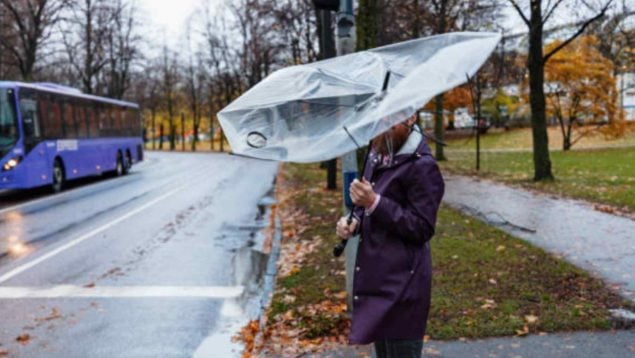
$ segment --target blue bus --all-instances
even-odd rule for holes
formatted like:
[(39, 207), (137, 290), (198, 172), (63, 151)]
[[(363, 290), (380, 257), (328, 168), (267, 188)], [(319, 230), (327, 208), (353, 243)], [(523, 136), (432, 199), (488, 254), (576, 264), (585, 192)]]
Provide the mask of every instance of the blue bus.
[(0, 189), (24, 189), (49, 185), (55, 193), (61, 191), (67, 181), (84, 177), (112, 173), (119, 176), (127, 174), (133, 164), (143, 160), (142, 124), (138, 104), (83, 94), (80, 90), (47, 83), (32, 84), (17, 82), (0, 82)]

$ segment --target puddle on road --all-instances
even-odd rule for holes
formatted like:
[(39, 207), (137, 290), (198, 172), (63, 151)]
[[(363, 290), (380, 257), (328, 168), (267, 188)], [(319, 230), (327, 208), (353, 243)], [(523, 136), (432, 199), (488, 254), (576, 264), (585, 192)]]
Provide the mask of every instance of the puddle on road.
[(242, 355), (243, 346), (242, 342), (234, 342), (233, 337), (250, 321), (259, 318), (268, 300), (273, 287), (277, 257), (277, 244), (269, 242), (272, 238), (268, 238), (263, 231), (273, 229), (273, 235), (279, 240), (279, 225), (275, 228), (270, 228), (270, 223), (275, 223), (275, 211), (271, 208), (276, 204), (272, 187), (268, 194), (260, 200), (255, 218), (251, 221), (247, 222), (224, 225), (221, 234), (215, 237), (219, 244), (233, 255), (231, 271), (234, 285), (244, 287), (243, 293), (239, 298), (225, 300), (221, 310), (221, 316), (212, 334), (205, 339), (194, 353), (194, 357), (238, 357)]

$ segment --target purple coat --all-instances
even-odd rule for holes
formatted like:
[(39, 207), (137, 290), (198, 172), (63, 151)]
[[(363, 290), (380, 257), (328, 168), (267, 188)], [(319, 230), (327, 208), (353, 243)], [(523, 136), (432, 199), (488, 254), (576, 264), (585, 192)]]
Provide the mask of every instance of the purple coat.
[(371, 215), (366, 216), (362, 209), (357, 209), (354, 214), (361, 219), (359, 244), (353, 286), (353, 307), (352, 328), (349, 338), (350, 344), (366, 344), (383, 339), (423, 339), (431, 298), (432, 265), (429, 242), (433, 235), (438, 211), (444, 191), (444, 180), (425, 140), (421, 139), (416, 149), (409, 153), (397, 154), (392, 165), (383, 165), (372, 152), (363, 176), (372, 183), (375, 191), (381, 195), (380, 202)]

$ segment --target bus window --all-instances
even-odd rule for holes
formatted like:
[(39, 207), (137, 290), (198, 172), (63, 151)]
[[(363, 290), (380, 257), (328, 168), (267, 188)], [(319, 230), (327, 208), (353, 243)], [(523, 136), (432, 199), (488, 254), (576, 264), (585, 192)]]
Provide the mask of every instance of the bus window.
[(74, 117), (73, 108), (74, 107), (72, 103), (69, 99), (65, 99), (62, 103), (64, 108), (63, 118), (64, 138), (77, 138), (77, 130)]
[(13, 90), (0, 88), (0, 155), (6, 154), (18, 139), (18, 132), (14, 99)]
[(113, 135), (116, 136), (122, 136), (123, 134), (123, 128), (121, 112), (122, 112), (120, 107), (113, 106), (112, 108), (112, 112), (111, 112), (113, 120)]
[[(42, 126), (44, 130), (44, 135), (46, 138), (53, 139), (60, 138), (63, 136), (61, 111), (60, 103), (52, 98), (52, 96), (47, 96), (43, 98), (41, 97), (42, 104), (40, 105), (42, 117)], [(43, 111), (42, 108), (46, 108)]]
[(140, 134), (141, 130), (139, 126), (140, 122), (139, 121), (138, 115), (138, 111), (134, 109), (129, 109), (127, 110), (129, 134), (131, 136), (137, 136)]
[(92, 138), (99, 138), (99, 122), (98, 118), (96, 114), (95, 106), (87, 103), (86, 112), (86, 118), (88, 126), (88, 136)]
[(36, 139), (41, 137), (40, 128), (40, 122), (38, 114), (37, 98), (35, 93), (21, 90), (19, 104), (22, 121), (24, 136), (28, 139), (36, 138)]
[(105, 106), (99, 106), (98, 109), (99, 123), (100, 137), (108, 137), (110, 133), (109, 132), (111, 126), (110, 123), (110, 118), (108, 112), (108, 108)]
[(88, 131), (86, 122), (85, 109), (84, 103), (76, 102), (74, 110), (76, 126), (77, 130), (77, 138), (86, 138), (88, 135)]

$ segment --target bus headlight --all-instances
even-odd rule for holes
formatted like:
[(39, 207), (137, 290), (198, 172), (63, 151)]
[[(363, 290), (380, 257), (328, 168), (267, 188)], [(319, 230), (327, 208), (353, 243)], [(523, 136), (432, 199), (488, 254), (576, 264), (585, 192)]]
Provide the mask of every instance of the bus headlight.
[(3, 171), (9, 171), (16, 167), (20, 162), (22, 158), (20, 157), (15, 157), (6, 162), (3, 167)]

